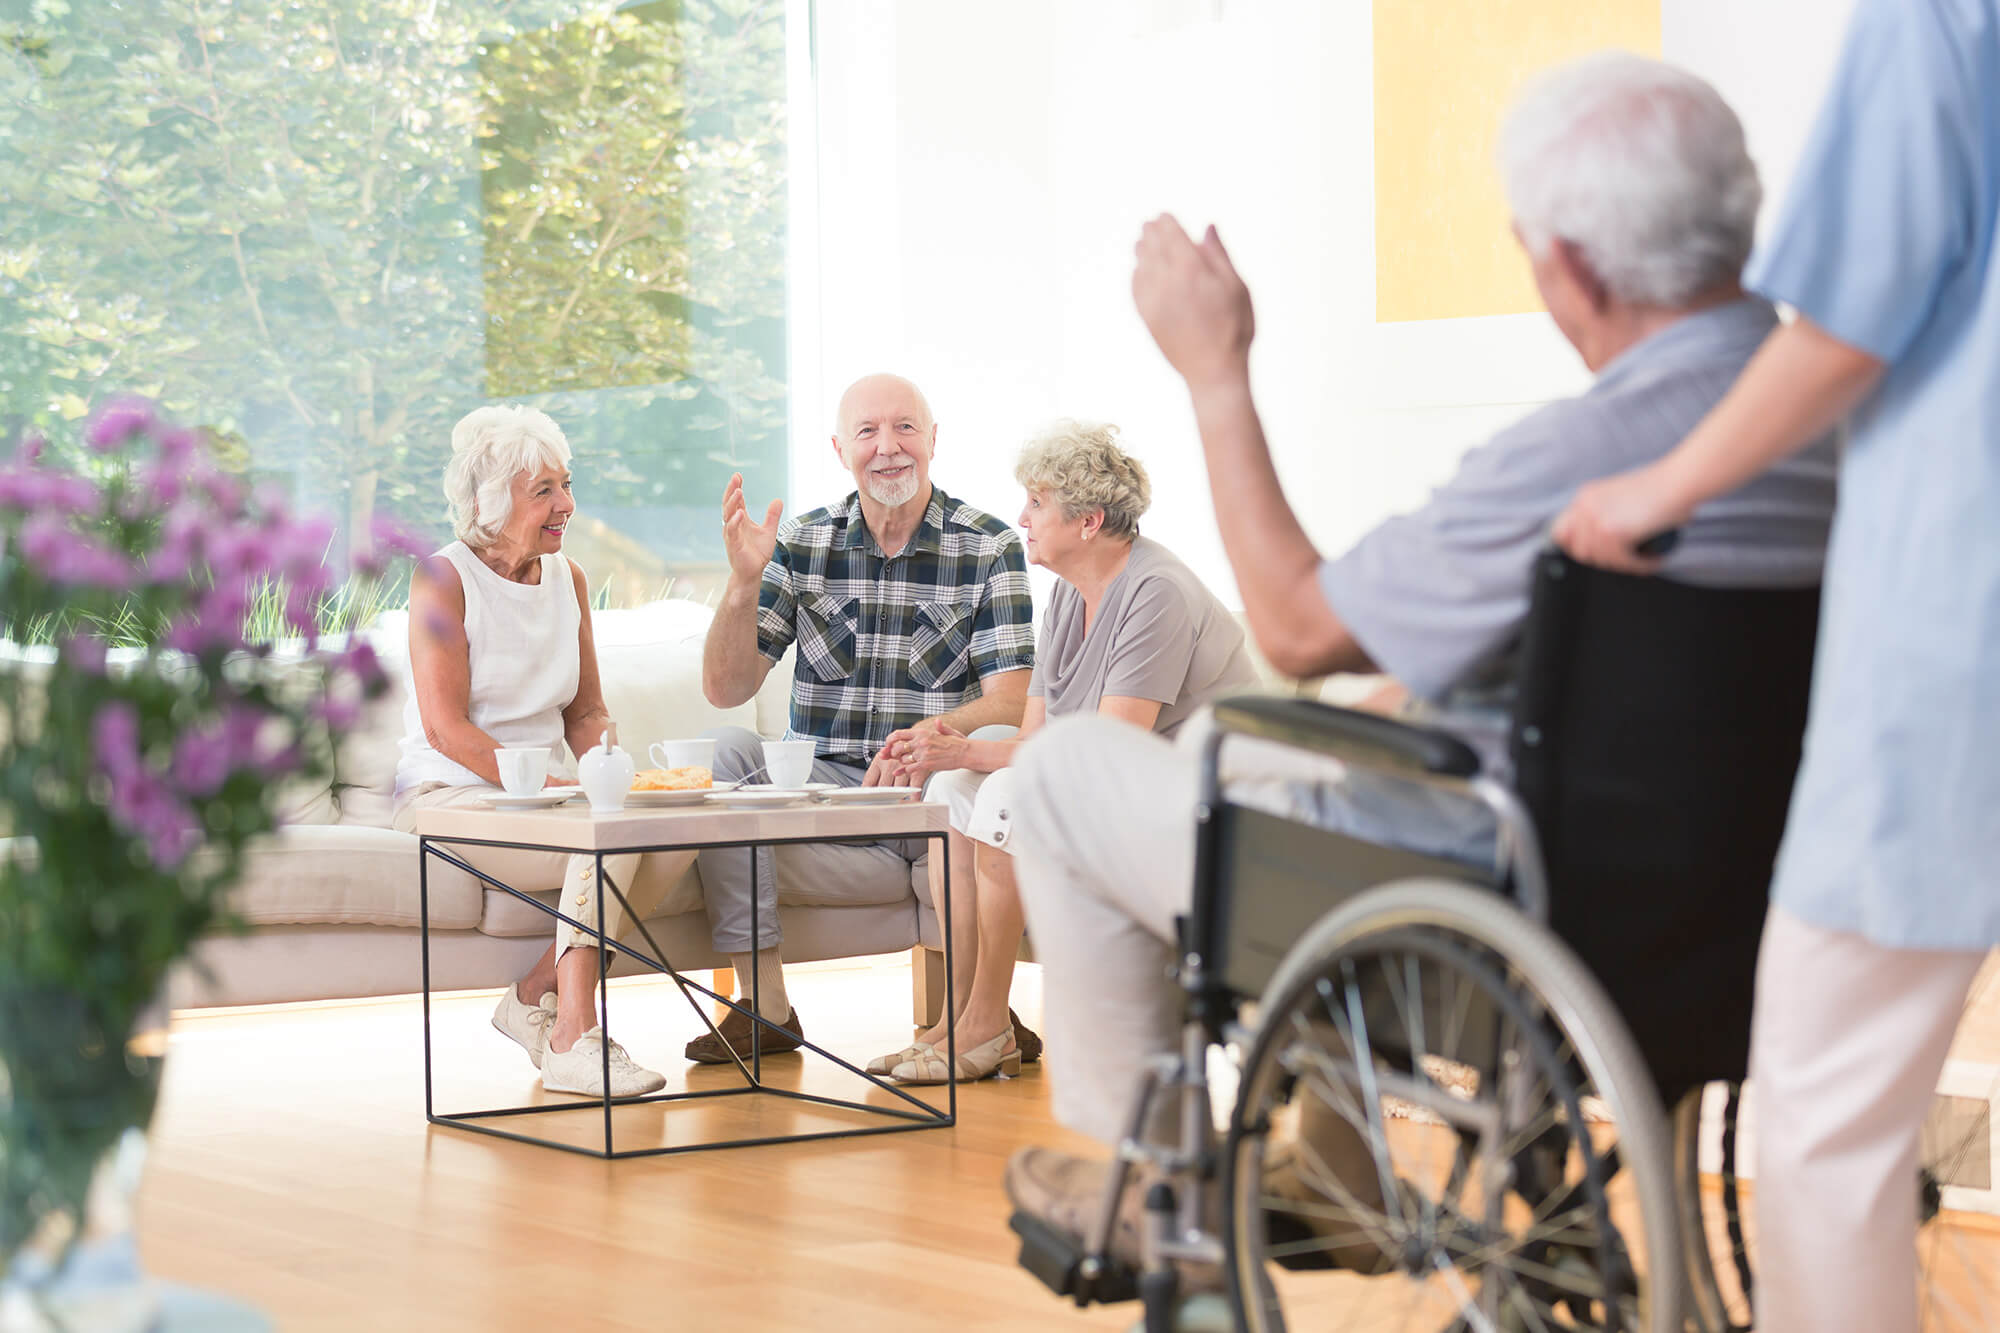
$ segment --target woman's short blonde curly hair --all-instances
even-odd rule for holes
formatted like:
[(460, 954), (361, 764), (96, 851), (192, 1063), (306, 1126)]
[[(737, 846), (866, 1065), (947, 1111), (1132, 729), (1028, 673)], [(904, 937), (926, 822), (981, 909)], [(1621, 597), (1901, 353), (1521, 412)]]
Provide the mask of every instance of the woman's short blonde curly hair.
[(1025, 488), (1052, 497), (1071, 521), (1095, 510), (1103, 510), (1102, 532), (1108, 537), (1130, 540), (1138, 536), (1138, 519), (1150, 507), (1151, 487), (1147, 472), (1139, 461), (1119, 447), (1116, 425), (1063, 420), (1045, 427), (1025, 444), (1015, 465), (1015, 480)]

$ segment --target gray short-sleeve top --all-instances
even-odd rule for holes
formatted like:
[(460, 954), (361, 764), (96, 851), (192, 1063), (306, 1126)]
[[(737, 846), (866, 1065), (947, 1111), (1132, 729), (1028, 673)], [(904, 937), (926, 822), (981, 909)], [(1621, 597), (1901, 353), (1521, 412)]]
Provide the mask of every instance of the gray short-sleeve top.
[[(1590, 390), (1578, 397), (1549, 404), (1467, 454), (1456, 473), (1420, 510), (1385, 521), (1318, 572), (1325, 599), (1378, 667), (1407, 685), (1429, 719), (1465, 732), (1496, 771), (1505, 772), (1505, 719), (1511, 700), (1518, 634), (1529, 610), (1534, 556), (1546, 544), (1548, 527), (1584, 483), (1654, 461), (1674, 448), (1719, 400), (1779, 321), (1770, 303), (1746, 297), (1685, 316), (1628, 349), (1601, 370)], [(1819, 583), (1836, 496), (1836, 446), (1827, 437), (1697, 511), (1663, 570), (1664, 577), (1707, 586), (1803, 586)]]
[(1069, 582), (1059, 580), (1044, 620), (1028, 693), (1044, 697), (1048, 717), (1095, 711), (1106, 695), (1151, 699), (1163, 705), (1153, 730), (1169, 736), (1198, 709), (1219, 696), (1254, 688), (1257, 679), (1240, 624), (1199, 578), (1164, 546), (1139, 536), (1123, 571), (1112, 581), (1087, 632), (1083, 598)]

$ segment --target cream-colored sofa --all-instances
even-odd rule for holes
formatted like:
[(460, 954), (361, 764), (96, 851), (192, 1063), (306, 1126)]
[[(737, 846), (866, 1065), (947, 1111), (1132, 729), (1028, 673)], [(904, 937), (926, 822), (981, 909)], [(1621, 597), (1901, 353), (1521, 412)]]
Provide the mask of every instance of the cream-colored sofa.
[[(396, 612), (367, 633), (394, 682), (348, 739), (339, 783), (286, 794), (288, 824), (255, 853), (233, 902), (249, 931), (202, 942), (171, 987), (175, 1007), (263, 1003), (407, 993), (421, 987), (417, 839), (387, 827), (405, 703), (406, 619)], [(649, 742), (734, 724), (774, 737), (783, 733), (790, 686), (790, 658), (775, 668), (755, 701), (735, 709), (715, 709), (701, 696), (700, 657), (710, 613), (700, 604), (671, 600), (636, 609), (596, 612), (594, 627), (604, 692), (624, 745), (641, 755)], [(552, 918), (434, 859), (430, 871), (431, 985), (438, 990), (496, 987), (523, 973), (549, 940)], [(781, 899), (779, 907), (789, 961), (896, 952), (940, 942), (928, 895), (912, 889), (883, 902), (860, 905)], [(688, 971), (728, 965), (711, 948), (698, 871), (691, 869), (647, 924), (674, 966)]]

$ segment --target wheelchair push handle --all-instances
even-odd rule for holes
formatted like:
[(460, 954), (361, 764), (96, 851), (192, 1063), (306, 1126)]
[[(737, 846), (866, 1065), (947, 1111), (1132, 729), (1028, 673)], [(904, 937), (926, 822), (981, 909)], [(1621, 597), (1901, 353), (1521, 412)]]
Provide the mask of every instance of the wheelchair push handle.
[(1679, 545), (1682, 534), (1680, 528), (1669, 528), (1646, 538), (1633, 547), (1634, 554), (1646, 558), (1662, 558), (1672, 553)]

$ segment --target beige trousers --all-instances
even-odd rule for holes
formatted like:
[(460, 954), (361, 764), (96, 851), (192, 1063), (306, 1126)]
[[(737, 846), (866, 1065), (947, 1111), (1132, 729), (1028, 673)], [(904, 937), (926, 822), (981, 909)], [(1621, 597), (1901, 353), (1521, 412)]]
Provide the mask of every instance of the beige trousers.
[(1916, 1333), (1916, 1253), (1918, 1137), (1970, 987), (1987, 953), (1891, 949), (1852, 934), (1822, 929), (1774, 906), (1767, 921), (1758, 967), (1750, 1072), (1756, 1099), (1757, 1326), (1760, 1333)]
[[(595, 927), (598, 895), (595, 857), (568, 852), (469, 846), (452, 848), (453, 853), (481, 871), (527, 894), (562, 887), (556, 906), (567, 918)], [(692, 851), (604, 856), (603, 871), (623, 894), (631, 914), (615, 893), (604, 898), (604, 934), (613, 941), (621, 937), (634, 920), (646, 920), (695, 859)], [(391, 827), (413, 833), (416, 811), (479, 804), (494, 794), (491, 788), (423, 784), (397, 799)], [(554, 927), (557, 956), (574, 946), (595, 947), (593, 934), (561, 920)]]

